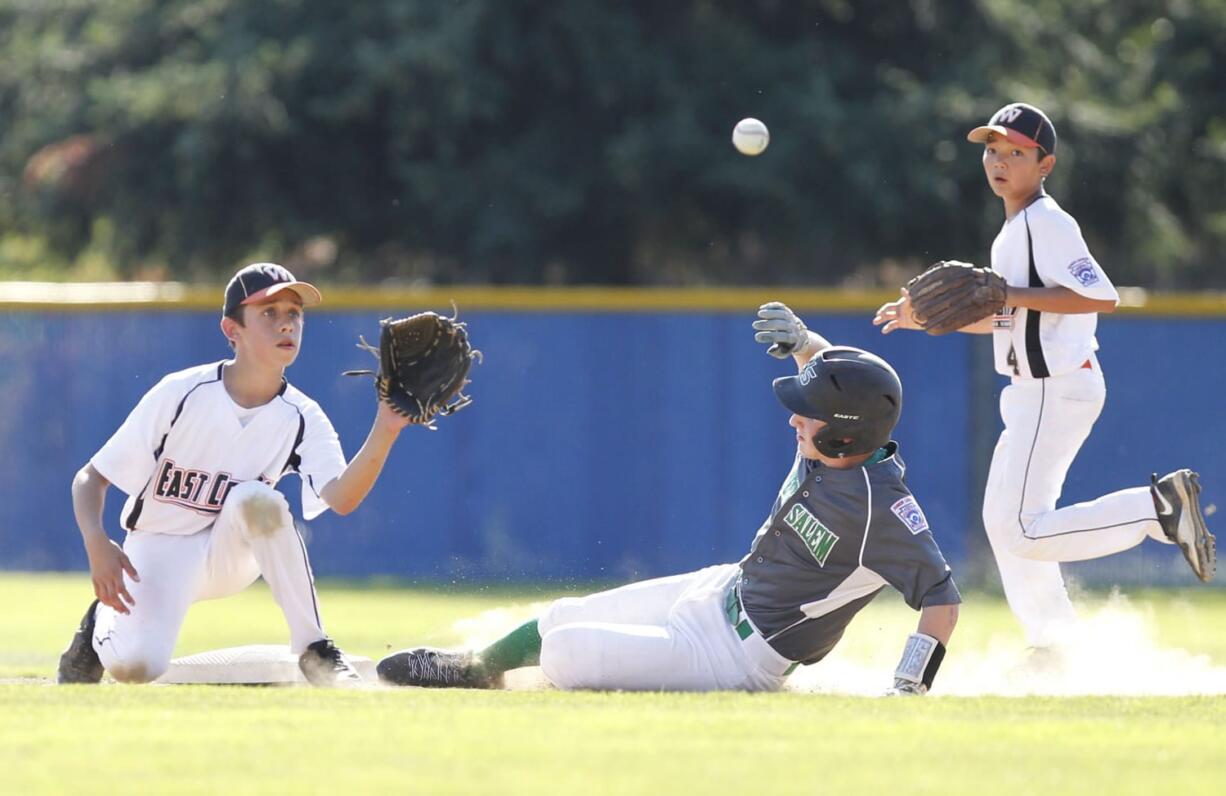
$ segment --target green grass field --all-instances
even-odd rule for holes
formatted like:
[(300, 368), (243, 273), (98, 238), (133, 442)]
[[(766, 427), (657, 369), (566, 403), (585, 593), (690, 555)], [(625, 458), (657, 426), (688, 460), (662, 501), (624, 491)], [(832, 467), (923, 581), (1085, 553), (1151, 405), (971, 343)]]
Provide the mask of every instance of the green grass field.
[[(0, 780), (6, 794), (110, 791), (172, 793), (228, 792), (599, 793), (985, 793), (1222, 793), (1226, 788), (1226, 696), (950, 696), (948, 692), (990, 693), (1004, 682), (1000, 669), (1019, 662), (1021, 640), (1002, 601), (971, 594), (938, 684), (948, 695), (916, 699), (880, 699), (838, 694), (842, 680), (887, 685), (893, 661), (916, 616), (896, 600), (883, 597), (863, 612), (831, 659), (804, 671), (805, 690), (768, 695), (568, 693), (542, 688), (497, 692), (164, 686), (51, 687), (55, 662), (91, 595), (85, 576), (2, 574), (0, 583)], [(1192, 588), (1175, 592), (1135, 593), (1123, 604), (1098, 594), (1081, 599), (1090, 627), (1089, 684), (1113, 683), (1113, 673), (1181, 691), (1222, 684), (1226, 661), (1226, 591)], [(453, 593), (377, 584), (323, 583), (320, 588), (327, 627), (347, 651), (376, 658), (389, 648), (421, 642), (447, 644), (496, 633), (529, 613), (543, 593), (502, 589)], [(178, 654), (249, 643), (282, 643), (286, 634), (268, 591), (258, 586), (237, 597), (194, 607), (181, 638)], [(1097, 632), (1125, 639), (1119, 649), (1097, 640)]]

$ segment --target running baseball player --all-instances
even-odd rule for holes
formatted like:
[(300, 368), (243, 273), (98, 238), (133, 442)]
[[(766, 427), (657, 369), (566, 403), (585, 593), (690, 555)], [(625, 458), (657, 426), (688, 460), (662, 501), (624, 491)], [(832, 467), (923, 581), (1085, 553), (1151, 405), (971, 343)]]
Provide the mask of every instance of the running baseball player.
[[(324, 631), (307, 552), (283, 496), (272, 488), (283, 475), (294, 471), (301, 479), (304, 516), (310, 520), (330, 508), (343, 515), (358, 507), (372, 487), (399, 432), (410, 422), (380, 400), (370, 433), (359, 453), (347, 465), (334, 428), (318, 404), (286, 382), (283, 371), (297, 359), (303, 336), (304, 308), (321, 303), (321, 293), (277, 264), (261, 263), (242, 268), (227, 285), (220, 327), (234, 351), (233, 358), (169, 374), (147, 392), (113, 436), (75, 476), (72, 486), (73, 509), (86, 547), (96, 596), (59, 664), (59, 683), (97, 683), (106, 670), (119, 682), (150, 682), (166, 671), (183, 621), (191, 603), (236, 594), (263, 575), (287, 621), (292, 648), (308, 681), (318, 686), (352, 685), (361, 679)], [(120, 517), (127, 534), (122, 547), (108, 537), (101, 518), (106, 492), (112, 484), (128, 495)]]
[(855, 348), (833, 346), (806, 327), (786, 306), (775, 302), (761, 307), (755, 337), (779, 358), (795, 357), (800, 375), (775, 379), (773, 387), (796, 432), (797, 452), (781, 488), (747, 555), (739, 563), (713, 566), (691, 573), (640, 582), (588, 596), (558, 599), (539, 616), (479, 653), (420, 648), (393, 653), (377, 664), (381, 679), (395, 685), (483, 688), (500, 687), (505, 671), (538, 663), (551, 684), (566, 689), (777, 691), (798, 664), (814, 664), (831, 652), (855, 614), (888, 584), (901, 591), (909, 605), (921, 611), (917, 632), (909, 636), (895, 676), (894, 692), (923, 694), (931, 687), (956, 621), (960, 596), (918, 503), (903, 483), (904, 465), (890, 436), (901, 411), (901, 385), (892, 367), (876, 356)]
[[(1007, 600), (1034, 649), (1057, 648), (1074, 628), (1075, 614), (1057, 562), (1097, 558), (1131, 548), (1147, 539), (1178, 544), (1196, 576), (1207, 582), (1215, 572), (1215, 543), (1200, 512), (1198, 475), (1186, 468), (1151, 480), (1152, 484), (1119, 491), (1085, 503), (1055, 508), (1069, 467), (1102, 410), (1105, 398), (1104, 376), (1095, 354), (1097, 313), (1114, 311), (1119, 297), (1107, 275), (1089, 251), (1076, 221), (1044, 191), (1044, 181), (1056, 165), (1057, 132), (1039, 108), (1015, 102), (998, 110), (986, 125), (971, 130), (968, 140), (983, 144), (982, 160), (989, 187), (1004, 203), (1005, 223), (991, 246), (991, 270), (1006, 281), (1003, 310), (959, 329), (964, 332), (993, 335), (996, 371), (1012, 380), (1000, 396), (1000, 411), (1004, 426), (993, 455), (983, 505), (983, 520), (999, 569)], [(901, 298), (880, 307), (873, 321), (884, 332), (924, 328), (913, 315), (913, 299), (904, 288)]]

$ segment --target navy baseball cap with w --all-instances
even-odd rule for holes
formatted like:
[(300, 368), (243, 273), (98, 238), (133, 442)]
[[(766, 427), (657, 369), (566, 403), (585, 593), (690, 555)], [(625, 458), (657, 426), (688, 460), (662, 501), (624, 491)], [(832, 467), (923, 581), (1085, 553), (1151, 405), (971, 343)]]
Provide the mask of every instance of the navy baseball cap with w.
[(994, 114), (986, 125), (977, 127), (968, 134), (967, 140), (978, 143), (986, 143), (994, 133), (1017, 145), (1029, 148), (1039, 147), (1047, 155), (1055, 152), (1057, 141), (1056, 132), (1050, 120), (1043, 111), (1031, 105), (1018, 102), (1004, 106)]
[(260, 302), (268, 299), (283, 290), (291, 290), (299, 296), (304, 307), (316, 306), (323, 300), (320, 291), (313, 285), (297, 280), (289, 270), (280, 265), (272, 263), (256, 263), (244, 267), (235, 274), (226, 287), (223, 309), (223, 316), (232, 315), (241, 305)]

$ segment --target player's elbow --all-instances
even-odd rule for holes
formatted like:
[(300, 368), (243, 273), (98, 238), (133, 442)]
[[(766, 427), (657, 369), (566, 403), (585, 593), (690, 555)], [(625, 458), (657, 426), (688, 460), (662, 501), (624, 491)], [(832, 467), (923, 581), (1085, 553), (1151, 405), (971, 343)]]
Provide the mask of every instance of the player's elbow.
[(329, 503), (329, 508), (335, 513), (342, 516), (348, 515), (356, 509), (358, 504), (338, 501), (336, 504)]
[(360, 505), (361, 501), (342, 494), (330, 494), (326, 493), (321, 495), (328, 506), (334, 513), (343, 516), (350, 514)]
[(1098, 300), (1098, 309), (1095, 311), (1100, 314), (1110, 314), (1115, 312), (1118, 306), (1118, 301), (1114, 300)]
[(353, 500), (341, 495), (326, 495), (322, 495), (325, 502), (332, 511), (337, 514), (343, 516), (350, 514), (357, 508), (360, 503), (358, 500)]
[(333, 479), (318, 493), (326, 505), (335, 513), (342, 516), (350, 514), (359, 506), (362, 501), (361, 497), (356, 497), (348, 493), (341, 487), (339, 479)]

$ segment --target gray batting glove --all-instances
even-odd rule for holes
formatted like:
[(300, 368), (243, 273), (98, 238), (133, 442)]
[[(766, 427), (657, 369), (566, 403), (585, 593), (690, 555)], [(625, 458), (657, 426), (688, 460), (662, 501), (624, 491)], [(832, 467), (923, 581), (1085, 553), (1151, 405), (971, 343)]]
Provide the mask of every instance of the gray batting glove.
[(768, 302), (760, 307), (758, 314), (759, 319), (752, 324), (755, 331), (755, 341), (769, 345), (767, 353), (777, 358), (784, 359), (796, 355), (803, 356), (810, 343), (808, 328), (793, 311), (781, 302)]

